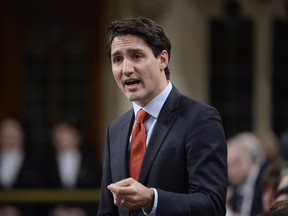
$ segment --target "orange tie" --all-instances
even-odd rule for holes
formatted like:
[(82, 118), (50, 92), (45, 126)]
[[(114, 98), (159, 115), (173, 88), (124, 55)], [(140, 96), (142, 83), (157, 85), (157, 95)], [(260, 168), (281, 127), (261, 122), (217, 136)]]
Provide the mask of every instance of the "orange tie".
[(141, 110), (143, 109), (139, 110), (137, 116), (134, 126), (132, 130), (132, 137), (130, 157), (130, 176), (136, 180), (138, 179), (138, 177), (141, 165), (144, 155), (146, 147), (146, 133), (144, 123), (144, 121), (148, 114), (143, 110)]

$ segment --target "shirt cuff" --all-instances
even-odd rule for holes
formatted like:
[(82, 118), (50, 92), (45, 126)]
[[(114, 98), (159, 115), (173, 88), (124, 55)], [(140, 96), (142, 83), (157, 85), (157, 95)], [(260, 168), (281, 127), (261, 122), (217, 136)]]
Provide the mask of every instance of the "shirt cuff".
[(158, 193), (156, 189), (154, 188), (152, 188), (154, 192), (154, 201), (152, 210), (150, 209), (142, 209), (142, 210), (144, 214), (144, 215), (151, 216), (156, 216), (156, 212), (158, 204)]

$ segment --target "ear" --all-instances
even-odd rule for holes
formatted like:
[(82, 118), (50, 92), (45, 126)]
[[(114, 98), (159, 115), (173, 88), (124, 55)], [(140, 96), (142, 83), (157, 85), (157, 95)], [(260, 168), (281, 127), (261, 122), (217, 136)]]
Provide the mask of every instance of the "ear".
[(160, 69), (163, 70), (167, 67), (169, 60), (169, 56), (167, 51), (165, 50), (163, 50), (160, 54)]

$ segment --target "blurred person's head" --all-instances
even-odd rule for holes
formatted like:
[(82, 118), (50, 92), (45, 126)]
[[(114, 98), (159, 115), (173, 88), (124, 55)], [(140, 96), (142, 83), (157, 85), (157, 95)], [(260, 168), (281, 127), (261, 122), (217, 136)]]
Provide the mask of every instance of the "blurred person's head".
[(52, 143), (56, 150), (61, 151), (71, 149), (78, 149), (81, 143), (81, 136), (79, 131), (76, 127), (76, 126), (71, 123), (62, 121), (64, 122), (59, 122), (54, 125), (52, 129)]
[(87, 215), (84, 210), (78, 207), (59, 206), (58, 206), (54, 209), (53, 209), (50, 215), (51, 216), (85, 216)]
[(230, 184), (235, 185), (240, 185), (246, 182), (251, 171), (254, 167), (262, 162), (265, 157), (265, 155), (261, 146), (259, 139), (252, 133), (247, 132), (243, 132), (231, 138), (227, 141), (228, 145), (228, 180)]
[(24, 133), (24, 129), (20, 122), (17, 120), (13, 118), (6, 118), (8, 119), (4, 119), (0, 124), (0, 148), (3, 150), (7, 150), (22, 149), (24, 146), (24, 141), (25, 137)]
[(6, 206), (1, 206), (0, 209), (0, 216), (21, 216), (20, 210), (17, 208), (13, 206), (9, 205), (4, 205)]

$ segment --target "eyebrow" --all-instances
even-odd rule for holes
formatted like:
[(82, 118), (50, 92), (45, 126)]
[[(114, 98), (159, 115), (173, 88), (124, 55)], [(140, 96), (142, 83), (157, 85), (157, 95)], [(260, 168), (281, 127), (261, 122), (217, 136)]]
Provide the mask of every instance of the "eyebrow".
[[(126, 52), (127, 50), (128, 53), (143, 52), (144, 52), (144, 50), (139, 48), (130, 48), (125, 51)], [(123, 52), (117, 51), (113, 53), (112, 52), (111, 57), (119, 55), (119, 54)]]

